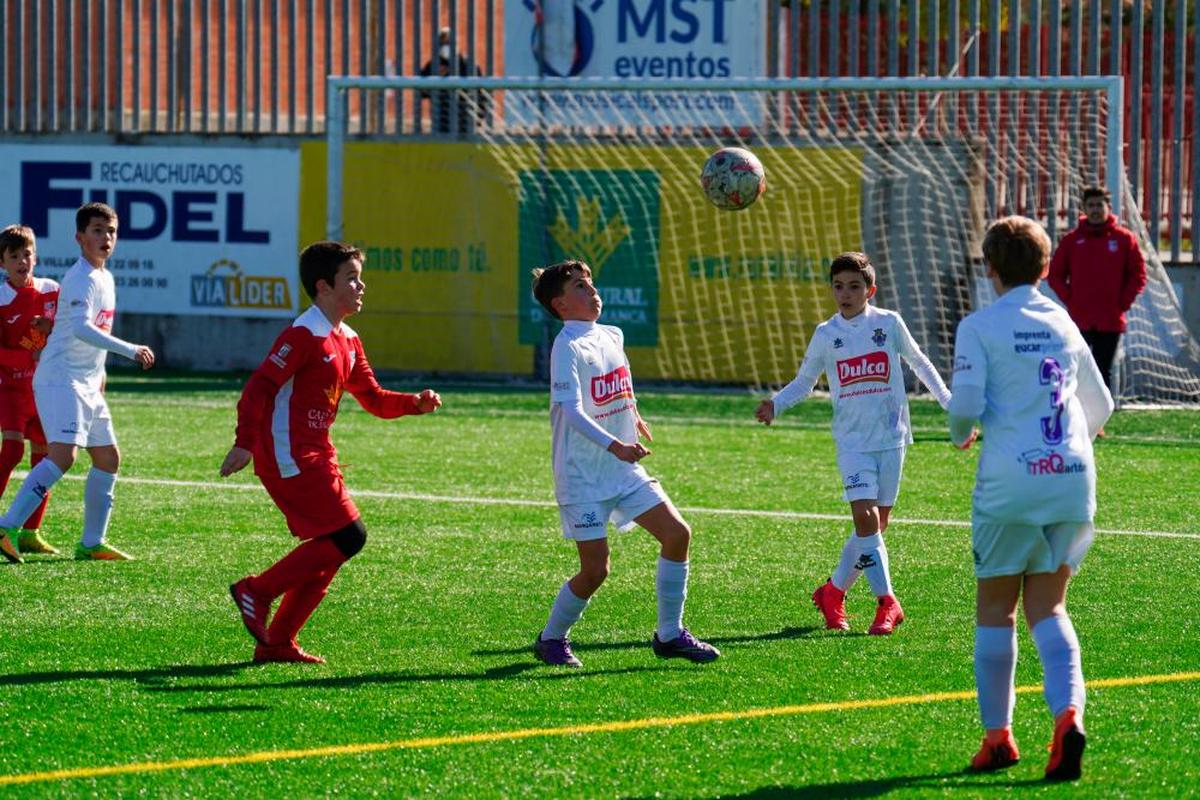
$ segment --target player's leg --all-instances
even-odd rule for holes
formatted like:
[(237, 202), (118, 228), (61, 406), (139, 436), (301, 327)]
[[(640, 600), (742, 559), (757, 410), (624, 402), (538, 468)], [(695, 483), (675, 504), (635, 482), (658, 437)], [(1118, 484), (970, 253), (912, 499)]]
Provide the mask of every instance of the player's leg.
[(1074, 780), (1080, 778), (1082, 754), (1086, 743), (1083, 719), (1086, 696), (1078, 638), (1065, 607), (1067, 588), (1071, 574), (1071, 567), (1065, 564), (1055, 572), (1025, 576), (1024, 602), (1026, 617), (1043, 667), (1045, 699), (1056, 721), (1050, 759), (1044, 772), (1048, 780)]
[[(336, 571), (347, 558), (346, 550), (358, 551), (352, 547), (342, 548), (331, 534), (353, 525), (361, 516), (347, 490), (340, 471), (334, 463), (320, 464), (289, 478), (260, 476), (264, 487), (283, 515), (292, 534), (303, 541), (263, 573), (244, 577), (230, 586), (230, 591), (248, 631), (262, 645), (269, 644), (266, 623), (273, 602), (290, 591), (311, 583), (322, 573)], [(365, 527), (362, 532), (365, 543)]]
[(864, 472), (866, 483), (874, 479), (874, 502), (870, 507), (855, 509), (856, 531), (859, 535), (860, 566), (878, 599), (875, 619), (868, 632), (874, 635), (887, 635), (904, 621), (905, 615), (893, 592), (890, 572), (888, 551), (883, 537), (883, 531), (897, 498), (905, 454), (904, 447), (870, 453), (874, 460), (875, 471), (873, 476), (868, 472)]
[(1014, 680), (1017, 655), (1017, 640), (1015, 630), (1015, 614), (1022, 581), (1020, 574), (977, 578), (976, 622), (974, 660), (978, 704), (985, 735), (980, 750), (972, 760), (970, 768), (975, 771), (990, 771), (1011, 766), (1019, 761), (1019, 753), (1011, 732), (1012, 716), (1015, 700)]
[(296, 640), (299, 633), (328, 593), (329, 586), (343, 563), (356, 555), (366, 543), (367, 536), (366, 529), (360, 519), (356, 519), (351, 524), (327, 536), (345, 557), (343, 561), (315, 574), (309, 579), (285, 592), (278, 608), (266, 632), (267, 644), (261, 644), (256, 648), (255, 661), (278, 661), (312, 663), (324, 663), (324, 658), (306, 652), (300, 648)]
[(84, 501), (83, 530), (80, 542), (76, 547), (75, 556), (78, 560), (118, 561), (131, 560), (131, 556), (107, 542), (107, 534), (114, 502), (114, 491), (120, 463), (120, 452), (112, 435), (111, 420), (93, 426), (92, 433), (97, 435), (91, 440), (99, 443), (89, 445), (87, 449), (92, 465), (87, 474), (84, 487)]
[[(721, 655), (718, 649), (698, 639), (683, 625), (683, 616), (688, 587), (691, 529), (656, 481), (652, 481), (627, 498), (622, 499), (620, 512), (651, 534), (660, 544), (660, 553), (656, 567), (657, 624), (652, 640), (652, 647), (656, 655), (663, 658), (683, 658), (698, 663), (713, 661)], [(645, 510), (641, 509), (656, 499), (660, 501)]]
[[(24, 455), (24, 434), (18, 430), (10, 430), (6, 427), (0, 434), (0, 484), (0, 497), (6, 489), (12, 473), (21, 462)], [(4, 399), (0, 398), (0, 403)]]
[(614, 503), (608, 502), (559, 505), (562, 536), (575, 542), (580, 564), (578, 572), (562, 584), (555, 598), (545, 626), (535, 639), (533, 652), (540, 661), (553, 666), (582, 667), (582, 663), (571, 650), (569, 636), (570, 629), (582, 616), (592, 596), (604, 582), (609, 572), (609, 546), (607, 536), (608, 522)]
[[(58, 554), (59, 550), (43, 538), (39, 532), (44, 519), (51, 493), (47, 491), (43, 496), (42, 501), (26, 520), (18, 540), (18, 546), (23, 553), (30, 553), (50, 555)], [(33, 470), (47, 457), (47, 445), (40, 425), (35, 418), (26, 433), (30, 441), (30, 465)]]

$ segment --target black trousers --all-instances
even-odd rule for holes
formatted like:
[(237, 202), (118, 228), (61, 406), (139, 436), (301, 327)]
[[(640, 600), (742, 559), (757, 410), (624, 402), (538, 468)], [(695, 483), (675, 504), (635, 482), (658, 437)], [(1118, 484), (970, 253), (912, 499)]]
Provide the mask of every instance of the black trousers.
[(1083, 337), (1088, 345), (1101, 372), (1107, 387), (1112, 393), (1112, 366), (1121, 334), (1117, 332), (1091, 330), (1093, 331), (1082, 331)]

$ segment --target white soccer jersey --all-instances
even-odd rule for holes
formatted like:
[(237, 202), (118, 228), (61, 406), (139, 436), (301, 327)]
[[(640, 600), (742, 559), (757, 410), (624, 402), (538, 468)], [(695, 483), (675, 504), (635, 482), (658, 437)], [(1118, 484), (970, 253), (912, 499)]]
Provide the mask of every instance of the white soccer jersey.
[(868, 305), (863, 312), (852, 319), (846, 319), (839, 313), (817, 326), (795, 379), (773, 396), (776, 415), (805, 398), (823, 371), (827, 376), (834, 411), (832, 429), (837, 449), (863, 452), (899, 448), (912, 442), (911, 426), (900, 357), (905, 359), (943, 407), (948, 405), (950, 394), (940, 376), (915, 342), (899, 314)]
[[(66, 386), (77, 385), (94, 391), (100, 389), (105, 373), (104, 365), (108, 349), (132, 359), (137, 351), (136, 346), (111, 336), (111, 331), (115, 314), (115, 288), (112, 274), (106, 269), (97, 269), (81, 257), (65, 275), (62, 281), (54, 327), (42, 352), (34, 378), (35, 384), (50, 386)], [(83, 340), (79, 335), (88, 324), (102, 332), (106, 345), (101, 347)]]
[(554, 341), (551, 357), (551, 399), (552, 453), (557, 502), (565, 505), (609, 499), (627, 493), (650, 478), (642, 466), (625, 462), (587, 438), (570, 424), (562, 407), (581, 399), (583, 412), (618, 440), (628, 443), (637, 441), (636, 404), (628, 362), (623, 349), (623, 333), (619, 328), (582, 321), (567, 321)]
[(982, 389), (985, 404), (980, 420), (984, 435), (974, 494), (975, 519), (1016, 524), (1043, 525), (1074, 521), (1092, 521), (1095, 509), (1095, 463), (1083, 405), (1105, 407), (1107, 391), (1088, 347), (1066, 311), (1031, 286), (1018, 286), (1004, 293), (995, 303), (964, 318), (958, 327), (953, 378), (954, 392), (971, 387)]

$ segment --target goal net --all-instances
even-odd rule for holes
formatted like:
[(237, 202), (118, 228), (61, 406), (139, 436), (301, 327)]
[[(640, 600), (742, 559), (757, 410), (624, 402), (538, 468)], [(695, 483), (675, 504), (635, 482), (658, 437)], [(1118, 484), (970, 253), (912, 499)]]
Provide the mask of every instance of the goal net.
[[(957, 321), (994, 300), (979, 248), (988, 221), (1010, 213), (1041, 220), (1055, 243), (1077, 225), (1080, 190), (1093, 182), (1110, 186), (1122, 223), (1137, 232), (1148, 267), (1148, 286), (1132, 308), (1115, 371), (1116, 395), (1125, 400), (1200, 403), (1200, 347), (1188, 332), (1166, 272), (1124, 181), (1120, 160), (1119, 79), (828, 79), (623, 82), (450, 77), (330, 79), (333, 92), (360, 91), (367, 101), (331, 103), (327, 229), (368, 249), (368, 278), (374, 254), (393, 259), (390, 302), (363, 316), (394, 337), (419, 332), (411, 347), (398, 350), (391, 368), (429, 369), (418, 348), (436, 338), (435, 371), (525, 373), (543, 368), (547, 346), (558, 327), (531, 297), (529, 269), (571, 257), (589, 261), (605, 301), (604, 321), (622, 326), (638, 377), (687, 382), (776, 386), (792, 379), (814, 327), (833, 313), (827, 267), (839, 251), (864, 250), (878, 269), (878, 305), (900, 311), (921, 346), (948, 379)], [(699, 189), (699, 171), (709, 153), (723, 145), (751, 148), (766, 168), (768, 191), (749, 209), (729, 213), (711, 206)], [(428, 113), (387, 126), (385, 110), (421, 101)], [(450, 242), (442, 266), (413, 244), (432, 237)], [(440, 270), (454, 279), (435, 284), (429, 274)]]

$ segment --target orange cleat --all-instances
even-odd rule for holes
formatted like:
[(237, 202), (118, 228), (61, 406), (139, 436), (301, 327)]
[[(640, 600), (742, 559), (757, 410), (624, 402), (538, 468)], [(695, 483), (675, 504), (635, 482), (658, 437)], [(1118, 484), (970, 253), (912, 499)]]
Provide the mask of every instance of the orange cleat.
[(894, 596), (887, 595), (879, 598), (875, 619), (868, 632), (871, 635), (888, 635), (892, 633), (895, 627), (899, 626), (905, 618), (902, 608)]
[(846, 615), (844, 605), (845, 592), (833, 585), (830, 579), (815, 590), (812, 596), (812, 601), (824, 616), (826, 628), (832, 630), (848, 630), (849, 626)]
[(255, 650), (253, 660), (257, 663), (277, 662), (282, 663), (310, 663), (321, 664), (325, 663), (325, 659), (319, 656), (307, 653), (293, 641), (280, 645), (258, 645)]
[(1045, 770), (1045, 779), (1049, 781), (1069, 781), (1078, 780), (1081, 776), (1081, 762), (1086, 743), (1086, 739), (1080, 723), (1078, 710), (1072, 706), (1057, 716), (1050, 757)]
[(990, 732), (984, 737), (980, 750), (973, 758), (968, 769), (971, 772), (989, 772), (1007, 768), (1018, 763), (1020, 758), (1016, 743), (1009, 729), (1004, 729), (998, 733)]

